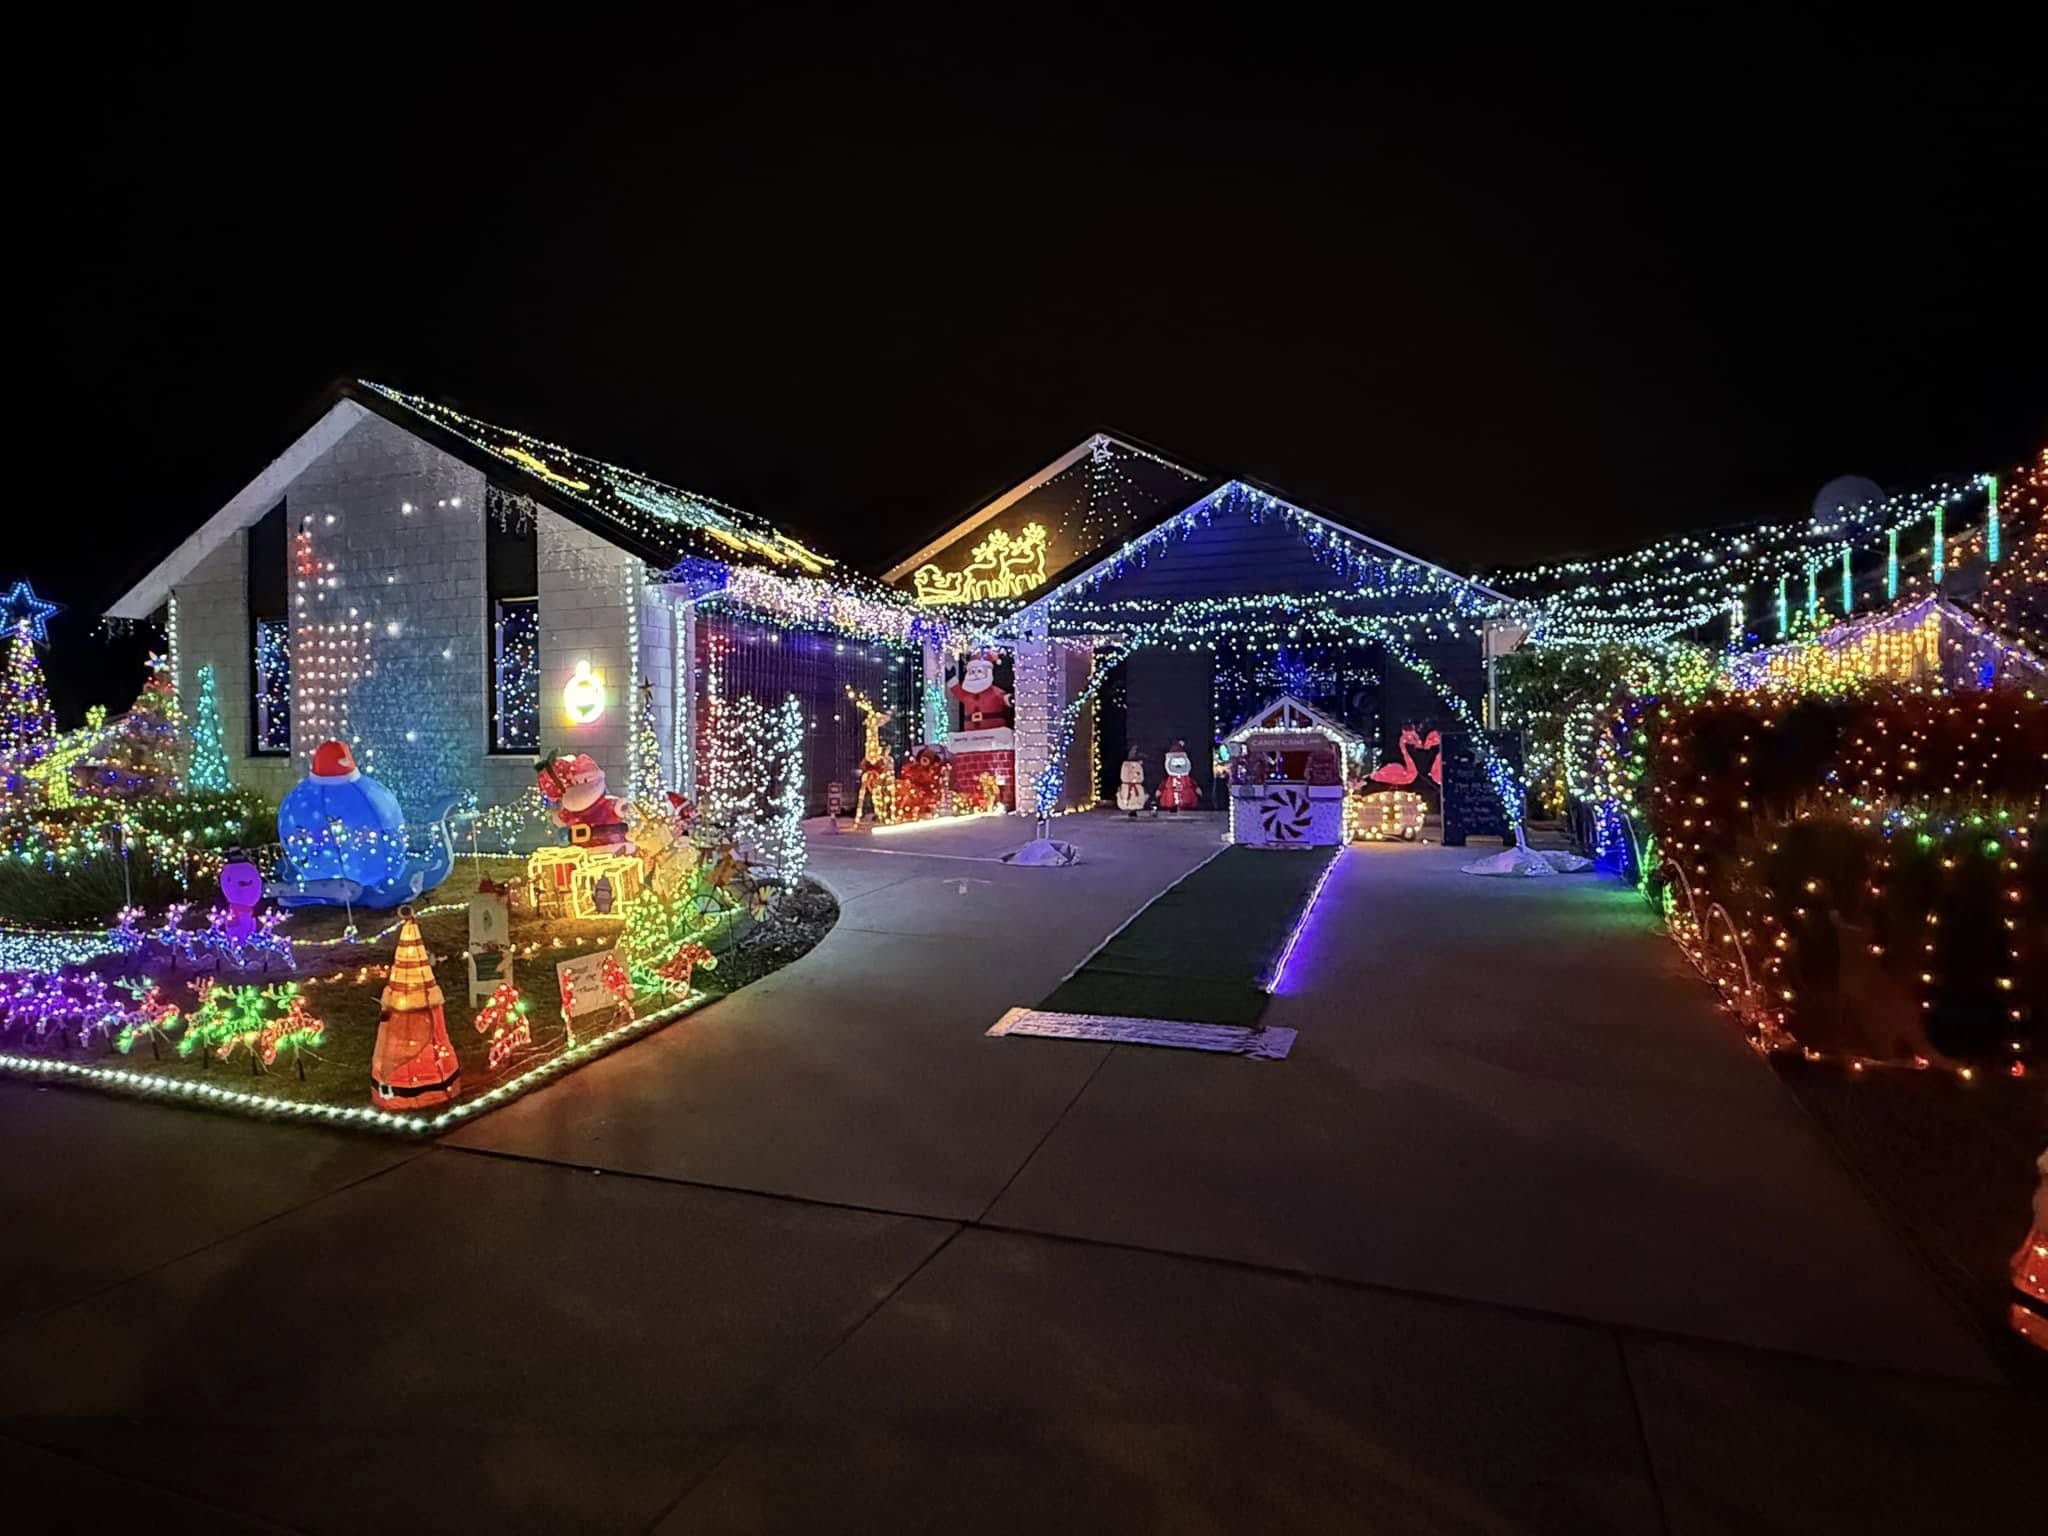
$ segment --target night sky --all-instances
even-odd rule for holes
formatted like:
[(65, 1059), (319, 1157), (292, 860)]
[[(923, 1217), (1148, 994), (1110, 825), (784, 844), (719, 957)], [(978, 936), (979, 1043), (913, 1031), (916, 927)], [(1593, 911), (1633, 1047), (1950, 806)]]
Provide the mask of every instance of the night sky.
[(831, 552), (873, 570), (1098, 427), (1124, 430), (1206, 468), (1250, 474), (1397, 544), (1461, 569), (1622, 547), (1690, 527), (1803, 512), (1823, 480), (1854, 471), (1895, 489), (2015, 462), (2048, 427), (2039, 189), (2048, 142), (2022, 57), (1846, 54), (1571, 65), (1387, 39), (1367, 52), (1290, 35), (1279, 54), (1233, 34), (1208, 58), (1144, 38), (1047, 31), (1045, 52), (932, 42), (799, 61), (708, 32), (632, 75), (620, 41), (599, 70), (574, 51), (413, 59), (393, 35), (289, 78), (169, 57), (143, 81), (96, 81), (73, 121), (37, 134), (14, 193), (31, 280), (14, 294), (31, 402), (33, 501), (15, 503), (6, 580), (22, 574), (68, 606), (47, 665), (67, 724), (95, 698), (123, 708), (137, 686), (136, 647), (96, 636), (96, 614), (281, 449), (324, 384), (349, 372), (398, 385), (762, 512)]

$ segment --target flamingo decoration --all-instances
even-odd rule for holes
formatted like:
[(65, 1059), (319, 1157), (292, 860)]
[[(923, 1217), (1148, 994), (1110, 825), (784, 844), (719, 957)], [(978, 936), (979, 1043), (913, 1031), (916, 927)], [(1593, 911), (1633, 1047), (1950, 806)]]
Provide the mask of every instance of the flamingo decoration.
[(1397, 764), (1389, 762), (1374, 770), (1370, 775), (1371, 781), (1392, 785), (1411, 785), (1420, 774), (1413, 760), (1411, 749), (1436, 750), (1428, 775), (1440, 788), (1442, 784), (1442, 757), (1440, 733), (1432, 728), (1425, 736), (1411, 726), (1403, 727), (1398, 743), (1403, 761)]

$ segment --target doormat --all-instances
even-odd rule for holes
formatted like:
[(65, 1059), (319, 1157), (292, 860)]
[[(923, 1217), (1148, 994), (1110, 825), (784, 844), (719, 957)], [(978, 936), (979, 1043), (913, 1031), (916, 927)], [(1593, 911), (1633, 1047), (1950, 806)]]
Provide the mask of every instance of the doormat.
[(1234, 1054), (1254, 1059), (1279, 1060), (1288, 1057), (1297, 1031), (1279, 1025), (1265, 1029), (1110, 1015), (1064, 1013), (1013, 1007), (986, 1032), (990, 1036), (1023, 1035), (1044, 1038), (1085, 1040)]

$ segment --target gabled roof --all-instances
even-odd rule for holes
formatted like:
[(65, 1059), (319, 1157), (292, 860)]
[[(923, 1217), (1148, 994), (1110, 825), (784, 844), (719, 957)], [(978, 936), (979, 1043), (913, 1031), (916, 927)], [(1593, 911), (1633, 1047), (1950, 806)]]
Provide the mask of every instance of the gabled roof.
[[(1156, 476), (1157, 484), (1133, 485), (1127, 473), (1119, 489), (1124, 499), (1140, 502), (1140, 507), (1126, 509), (1142, 516), (1146, 508), (1158, 515), (1175, 509), (1172, 504), (1184, 498), (1179, 493), (1211, 481), (1208, 476), (1130, 438), (1100, 430), (986, 502), (883, 573), (883, 581), (903, 582), (921, 565), (978, 530), (1020, 502), (1085, 463), (1092, 470), (1098, 464), (1146, 465), (1165, 473)], [(1082, 551), (1089, 554), (1101, 541), (1096, 540)]]
[(300, 475), (369, 415), (379, 416), (489, 477), (495, 486), (527, 497), (654, 566), (667, 570), (691, 556), (791, 575), (824, 576), (871, 591), (875, 588), (752, 513), (509, 428), (493, 425), (429, 400), (366, 381), (344, 380), (330, 387), (311, 411), (309, 424), (291, 445), (108, 610), (110, 617), (144, 619), (165, 601), (173, 587), (227, 538), (262, 519)]
[(1274, 731), (1284, 732), (1311, 731), (1332, 735), (1345, 743), (1362, 741), (1359, 733), (1292, 695), (1282, 695), (1253, 712), (1223, 739), (1230, 743), (1240, 743), (1255, 732)]
[(365, 381), (347, 388), (371, 408), (487, 472), (501, 485), (522, 490), (611, 541), (666, 568), (689, 556), (778, 569), (789, 574), (822, 576), (838, 562), (808, 548), (763, 518), (701, 494), (685, 490), (527, 434), (482, 421), (421, 397)]
[(1463, 576), (1360, 531), (1326, 513), (1310, 508), (1253, 479), (1220, 475), (1193, 465), (1126, 435), (1101, 430), (986, 503), (883, 573), (886, 581), (901, 583), (916, 574), (921, 566), (949, 550), (964, 548), (966, 540), (991, 522), (1015, 523), (1036, 495), (1084, 465), (1109, 464), (1113, 473), (1126, 463), (1150, 477), (1143, 486), (1125, 469), (1115, 517), (1091, 513), (1083, 538), (1062, 541), (1066, 558), (1033, 590), (1012, 600), (1017, 608), (1054, 598), (1090, 580), (1138, 547), (1184, 525), (1190, 515), (1231, 495), (1246, 495), (1290, 515), (1314, 540), (1340, 545), (1364, 559), (1404, 563), (1456, 582), (1487, 603), (1510, 604), (1509, 597), (1473, 578)]

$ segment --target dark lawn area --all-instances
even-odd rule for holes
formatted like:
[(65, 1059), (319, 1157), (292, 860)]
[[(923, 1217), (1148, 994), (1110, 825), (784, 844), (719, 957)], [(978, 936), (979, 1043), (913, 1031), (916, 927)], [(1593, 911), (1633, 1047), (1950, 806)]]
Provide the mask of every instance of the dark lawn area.
[(1163, 893), (1038, 1006), (1047, 1010), (1242, 1026), (1256, 1025), (1268, 1001), (1262, 983), (1287, 940), (1311, 892), (1338, 849), (1276, 850), (1231, 846)]

